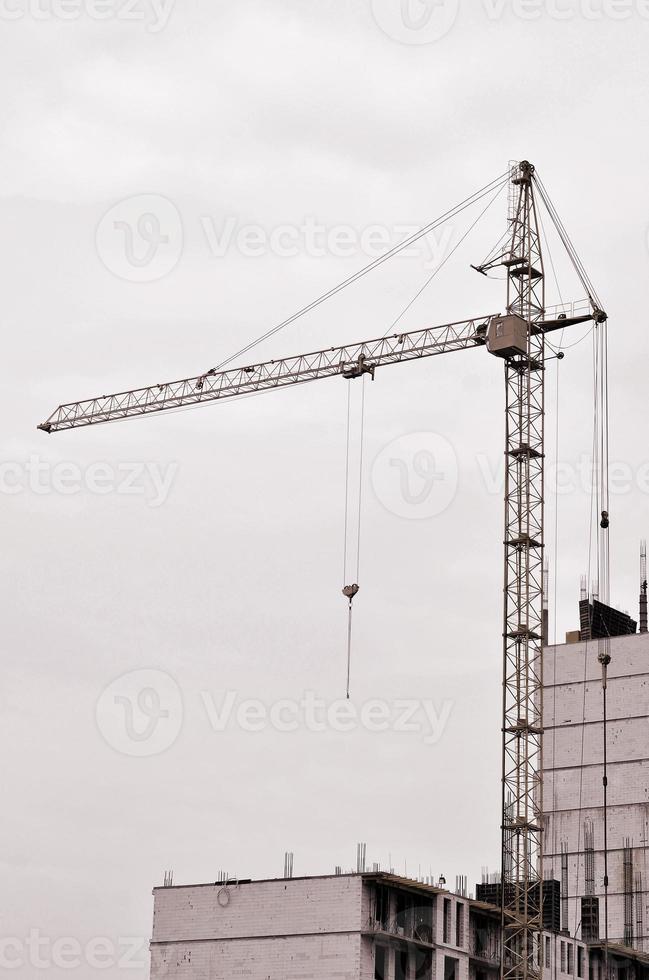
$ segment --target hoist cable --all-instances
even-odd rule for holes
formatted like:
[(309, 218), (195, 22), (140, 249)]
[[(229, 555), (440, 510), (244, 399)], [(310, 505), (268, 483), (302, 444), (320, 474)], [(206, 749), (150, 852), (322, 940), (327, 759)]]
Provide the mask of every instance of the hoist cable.
[[(610, 446), (608, 364), (608, 341), (607, 320), (596, 325), (593, 335), (593, 486), (591, 490), (591, 530), (589, 548), (592, 548), (594, 539), (592, 522), (601, 510), (601, 521), (596, 532), (597, 552), (597, 588), (599, 599), (607, 605), (610, 601), (610, 562), (609, 529), (610, 522), (609, 453)], [(610, 634), (598, 638), (598, 660), (602, 668), (603, 772), (602, 780), (603, 798), (604, 914), (604, 977), (610, 980), (608, 907), (609, 903), (609, 847), (608, 806), (608, 722), (607, 699), (608, 668), (611, 662), (610, 647)], [(594, 618), (591, 614), (591, 625)]]
[(554, 643), (556, 647), (557, 640), (558, 577), (559, 524), (559, 511), (558, 507), (559, 493), (559, 468), (560, 434), (559, 420), (560, 408), (560, 363), (557, 359), (556, 380), (555, 429), (555, 515), (554, 538), (554, 614), (553, 633)]
[(594, 400), (593, 465), (595, 516), (602, 516), (598, 534), (597, 567), (598, 593), (601, 599), (607, 604), (610, 600), (609, 514), (610, 504), (609, 477), (609, 416), (607, 323), (605, 322), (595, 328), (593, 335), (593, 394)]
[[(606, 321), (594, 326), (592, 355), (593, 365), (593, 427), (592, 444), (593, 448), (590, 515), (588, 542), (588, 582), (591, 574), (594, 548), (596, 552), (596, 586), (598, 599), (607, 604), (610, 600), (610, 584), (608, 516), (609, 504), (608, 469), (609, 454), (607, 325)], [(610, 638), (604, 637), (598, 640), (599, 660), (602, 664), (603, 700), (603, 777), (604, 813), (605, 919), (607, 919), (608, 885), (607, 774), (607, 733), (606, 672), (610, 657)], [(581, 815), (583, 807), (586, 701), (589, 641), (585, 640), (582, 709), (581, 750), (578, 809)], [(605, 926), (605, 947), (606, 974), (608, 978), (608, 922)], [(581, 818), (578, 824), (577, 853), (581, 856)], [(594, 606), (595, 596), (587, 585), (587, 595)], [(591, 612), (589, 617), (591, 626), (594, 618)], [(575, 911), (575, 930), (577, 927), (577, 911)], [(578, 875), (580, 860), (578, 856), (577, 869)]]
[(347, 390), (348, 395), (347, 402), (346, 444), (345, 483), (344, 533), (343, 575), (343, 589), (347, 583), (347, 552), (349, 508), (349, 475), (350, 453), (350, 437), (351, 415), (351, 385), (348, 385)]
[(352, 629), (352, 619), (353, 609), (352, 602), (350, 599), (348, 610), (348, 635), (347, 658), (347, 668), (346, 697), (348, 701), (350, 698), (350, 688), (351, 666)]
[[(559, 480), (558, 476), (559, 458), (559, 401), (560, 362), (557, 361), (556, 377), (555, 436), (555, 515), (554, 538), (554, 582), (553, 605), (553, 710), (552, 755), (553, 774), (552, 781), (553, 796), (552, 801), (554, 811), (557, 807), (556, 764), (556, 719), (557, 687), (556, 683), (557, 645), (558, 573), (558, 528), (559, 524), (558, 507), (558, 488)], [(553, 852), (556, 856), (558, 838), (558, 821), (553, 821)]]
[[(594, 532), (596, 521), (597, 502), (596, 497), (595, 463), (596, 445), (597, 419), (596, 405), (594, 403), (593, 420), (593, 441), (592, 445), (593, 459), (593, 467), (590, 492), (591, 501), (590, 508), (588, 534), (586, 591), (588, 598), (591, 594), (591, 578), (593, 570)], [(584, 653), (584, 673), (583, 677), (584, 687), (582, 702), (581, 757), (583, 764), (585, 741), (585, 702), (589, 643), (586, 639)], [(583, 791), (584, 769), (582, 764), (580, 768), (579, 787), (579, 810), (581, 811), (583, 803)], [(593, 371), (594, 393), (596, 389), (596, 351), (595, 344), (593, 344)], [(579, 830), (578, 845), (580, 844), (581, 824)], [(575, 929), (576, 927), (576, 915), (575, 911)]]
[(356, 582), (360, 583), (360, 565), (361, 543), (362, 510), (363, 492), (364, 451), (365, 411), (365, 382), (366, 376), (364, 375), (362, 379), (361, 388), (361, 412), (360, 435), (359, 483), (358, 504), (358, 523), (357, 546), (357, 563)]
[(359, 590), (361, 551), (362, 514), (364, 479), (364, 452), (366, 379), (363, 375), (361, 387), (360, 433), (358, 479), (356, 554), (356, 580), (354, 584), (347, 584), (347, 574), (350, 522), (349, 517), (351, 441), (351, 383), (348, 388), (345, 484), (344, 552), (343, 564), (344, 568), (344, 580), (343, 593), (348, 601), (347, 650), (347, 674), (346, 697), (350, 699), (350, 688), (352, 645), (352, 629), (353, 601)]
[[(608, 377), (608, 336), (607, 323), (605, 322), (598, 326), (597, 334), (600, 345), (600, 409), (601, 423), (600, 478), (602, 511), (608, 515), (610, 511), (609, 472), (609, 400)], [(606, 527), (602, 528), (601, 542), (602, 546), (602, 562), (605, 592), (604, 601), (610, 603), (610, 540), (607, 517)]]
[[(579, 814), (577, 838), (577, 876), (580, 872), (582, 853), (581, 843), (583, 803), (586, 721), (586, 704), (589, 642), (586, 640), (584, 651), (584, 659), (582, 689), (582, 717), (581, 722), (578, 809)], [(596, 349), (594, 345), (593, 350), (593, 377), (594, 397), (593, 420), (593, 478), (591, 482), (591, 500), (589, 524), (589, 537), (587, 567), (587, 595), (591, 594), (589, 583), (592, 567), (593, 541), (593, 531), (596, 523), (597, 505), (597, 497), (595, 457), (597, 450), (597, 399), (596, 394), (597, 384)], [(573, 935), (577, 935), (578, 921), (578, 911), (575, 907)], [(556, 780), (556, 771), (554, 776)]]
[(217, 365), (209, 373), (213, 373), (221, 370), (235, 359), (246, 353), (267, 339), (273, 336), (335, 295), (419, 240), (444, 223), (450, 220), (492, 192), (494, 188), (509, 180), (509, 173), (498, 177), (455, 207), (408, 237), (402, 242), (355, 273), (283, 321), (271, 328)]
[(597, 591), (599, 597), (601, 576), (600, 559), (599, 533), (596, 529), (598, 525), (598, 513), (600, 509), (599, 484), (599, 407), (598, 392), (599, 360), (598, 337), (597, 332), (593, 331), (592, 369), (593, 373), (593, 418), (591, 492), (591, 532), (595, 546), (595, 563)]

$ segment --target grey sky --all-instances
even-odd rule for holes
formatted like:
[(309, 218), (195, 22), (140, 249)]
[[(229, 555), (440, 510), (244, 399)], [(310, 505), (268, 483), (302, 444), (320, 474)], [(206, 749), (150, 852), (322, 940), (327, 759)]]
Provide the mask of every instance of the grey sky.
[[(192, 374), (210, 367), (362, 265), (372, 225), (397, 242), (404, 227), (423, 225), (524, 157), (535, 162), (610, 312), (612, 459), (623, 465), (612, 507), (613, 599), (635, 611), (638, 539), (649, 532), (646, 416), (648, 4), (608, 0), (446, 4), (420, 29), (442, 35), (428, 41), (402, 26), (397, 0), (148, 3), (91, 5), (3, 0), (0, 4), (3, 321), (5, 326), (3, 440), (4, 703), (3, 934), (15, 938), (16, 977), (33, 977), (26, 937), (71, 938), (82, 944), (81, 968), (58, 970), (50, 945), (41, 948), (51, 976), (124, 976), (117, 952), (106, 971), (89, 966), (91, 938), (149, 937), (152, 887), (173, 867), (176, 883), (213, 880), (221, 868), (244, 877), (282, 874), (284, 850), (294, 850), (297, 875), (353, 865), (357, 840), (368, 841), (368, 858), (413, 873), (477, 876), (499, 860), (501, 552), (502, 367), (482, 349), (382, 371), (366, 390), (366, 474), (360, 597), (356, 601), (353, 702), (433, 701), (445, 722), (433, 745), (420, 732), (318, 731), (246, 731), (233, 720), (215, 732), (208, 712), (225, 698), (300, 701), (309, 691), (329, 704), (344, 696), (346, 621), (341, 589), (346, 385), (336, 380), (221, 406), (47, 437), (35, 428), (60, 402)], [(431, 252), (422, 251), (391, 263), (247, 357), (274, 356), (382, 335), (430, 273)], [(471, 273), (504, 230), (504, 196), (402, 322), (409, 328), (502, 310), (504, 286)], [(144, 759), (127, 756), (128, 738), (97, 726), (96, 705), (116, 677), (138, 670), (163, 672), (162, 697), (181, 695), (166, 750)], [(447, 470), (457, 458), (458, 490), (443, 513), (420, 521), (398, 511), (386, 446), (415, 432), (431, 435)], [(578, 473), (560, 503), (558, 563), (554, 547), (555, 496), (548, 494), (549, 555), (558, 572), (557, 636), (576, 626), (579, 577), (587, 568), (589, 498)], [(560, 460), (573, 468), (590, 452), (592, 401), (590, 340), (569, 351), (560, 369)], [(138, 195), (156, 195), (169, 239), (155, 281), (140, 282), (148, 267), (124, 263), (124, 238), (98, 234), (104, 214), (126, 199), (107, 224), (137, 216)], [(278, 232), (295, 254), (278, 256), (263, 238), (236, 239), (243, 226)], [(477, 216), (475, 208), (435, 241), (443, 257)], [(549, 371), (549, 465), (554, 459), (556, 362)], [(581, 299), (582, 291), (556, 255), (564, 299)], [(319, 227), (317, 248), (307, 244), (304, 221)]]

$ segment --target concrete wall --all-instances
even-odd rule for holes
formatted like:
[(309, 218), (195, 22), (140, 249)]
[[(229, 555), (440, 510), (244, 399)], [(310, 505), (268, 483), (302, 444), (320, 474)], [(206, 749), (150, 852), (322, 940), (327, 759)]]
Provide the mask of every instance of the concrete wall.
[[(151, 951), (151, 980), (239, 980), (306, 980), (358, 980), (360, 973), (360, 936), (352, 934), (265, 939), (220, 941), (154, 945)], [(366, 980), (373, 980), (373, 973)]]
[[(446, 956), (458, 961), (457, 966), (457, 980), (469, 980), (469, 959), (468, 952), (471, 933), (469, 921), (469, 902), (465, 898), (449, 895), (439, 895), (435, 907), (435, 940), (438, 947), (435, 959), (434, 980), (444, 980), (444, 961)], [(463, 911), (463, 920), (464, 924), (460, 945), (456, 941), (456, 925), (459, 905)], [(444, 905), (445, 901), (450, 903), (450, 930), (445, 942), (444, 929)]]
[(238, 976), (250, 980), (289, 980), (308, 977), (316, 980), (359, 980), (362, 880), (358, 877), (321, 878), (266, 882), (226, 886), (214, 885), (155, 889), (151, 980), (181, 978), (191, 980), (232, 980)]
[[(584, 944), (576, 942), (568, 937), (556, 934), (545, 934), (543, 940), (543, 975), (546, 980), (569, 980), (589, 980), (589, 960), (587, 950)], [(581, 955), (577, 952), (581, 948)]]
[[(597, 641), (548, 648), (544, 652), (544, 749), (545, 872), (561, 881), (561, 843), (567, 843), (569, 856), (568, 928), (580, 936), (581, 896), (585, 894), (584, 829), (587, 819), (593, 820), (595, 856), (595, 894), (600, 896), (600, 935), (604, 933), (603, 887), (604, 871), (603, 836), (603, 713), (601, 667), (597, 659), (600, 648)], [(635, 896), (634, 919), (635, 947), (649, 949), (648, 942), (637, 937), (637, 911), (641, 911), (646, 935), (649, 931), (649, 635), (612, 638), (608, 690), (608, 769), (609, 895), (609, 939), (620, 942), (624, 935), (623, 848), (626, 837), (632, 841), (634, 871), (643, 874), (643, 891)]]

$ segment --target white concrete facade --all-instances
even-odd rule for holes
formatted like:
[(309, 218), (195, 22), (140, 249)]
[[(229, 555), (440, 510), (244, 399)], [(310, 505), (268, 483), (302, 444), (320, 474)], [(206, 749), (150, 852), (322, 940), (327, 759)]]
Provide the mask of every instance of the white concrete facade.
[[(499, 973), (499, 909), (445, 891), (389, 875), (369, 874), (164, 888), (155, 888), (151, 980), (325, 980), (497, 980)], [(601, 973), (585, 945), (566, 936), (545, 934), (542, 951), (544, 980), (602, 980)], [(640, 980), (640, 972), (614, 974), (616, 980)]]
[[(604, 847), (603, 768), (604, 746), (602, 670), (597, 658), (600, 648), (597, 640), (548, 648), (544, 652), (544, 828), (544, 873), (561, 881), (563, 847), (567, 850), (568, 894), (562, 910), (563, 923), (573, 935), (582, 936), (582, 897), (587, 894), (585, 843), (587, 826), (591, 821), (594, 837), (594, 895), (599, 898), (599, 937), (604, 938)], [(608, 773), (609, 941), (617, 943), (631, 942), (635, 949), (649, 951), (649, 892), (649, 635), (637, 635), (610, 639), (611, 663), (608, 670)], [(627, 853), (627, 883), (630, 872), (634, 885), (630, 906), (627, 892), (625, 916), (625, 841), (630, 841), (631, 851)]]
[(169, 977), (202, 980), (231, 980), (236, 977), (265, 980), (269, 977), (328, 979), (350, 980), (359, 976), (361, 956), (362, 879), (355, 877), (341, 878), (284, 880), (242, 884), (210, 885), (156, 889), (154, 893), (154, 917), (152, 941), (152, 980)]

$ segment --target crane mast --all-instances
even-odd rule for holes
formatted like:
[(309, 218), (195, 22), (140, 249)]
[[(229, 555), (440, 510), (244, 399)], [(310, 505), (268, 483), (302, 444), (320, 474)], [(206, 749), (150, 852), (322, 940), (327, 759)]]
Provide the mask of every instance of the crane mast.
[(642, 540), (640, 554), (640, 600), (639, 604), (640, 612), (640, 616), (639, 633), (646, 634), (649, 630), (648, 603), (647, 561), (647, 542)]
[(534, 327), (543, 320), (545, 309), (544, 269), (538, 217), (534, 195), (533, 166), (524, 161), (511, 172), (514, 189), (510, 252), (502, 261), (507, 271), (507, 310), (527, 323), (527, 352), (507, 357), (505, 364), (506, 408), (503, 708), (502, 839), (502, 936), (501, 977), (505, 980), (529, 980), (540, 976), (540, 936), (542, 928), (542, 787), (541, 783), (542, 695), (544, 456), (544, 417), (545, 331)]

